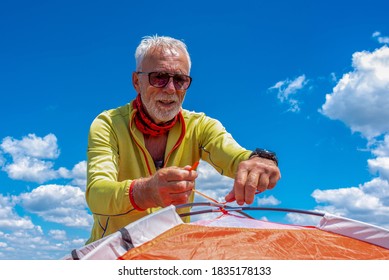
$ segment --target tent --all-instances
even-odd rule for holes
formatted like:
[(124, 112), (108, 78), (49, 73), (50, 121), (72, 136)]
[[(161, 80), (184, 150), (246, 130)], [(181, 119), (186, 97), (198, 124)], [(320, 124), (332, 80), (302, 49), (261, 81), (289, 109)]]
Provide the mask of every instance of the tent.
[[(383, 259), (389, 259), (389, 230), (362, 222), (326, 213), (277, 208), (241, 207), (234, 207), (216, 203), (191, 203), (192, 211), (181, 215), (198, 215), (211, 212), (220, 213), (216, 218), (198, 220), (190, 223), (183, 223), (175, 208), (188, 207), (188, 204), (176, 206), (171, 205), (128, 225), (117, 232), (73, 251), (63, 259), (92, 260), (113, 260), (117, 259), (128, 260), (164, 260), (168, 259), (195, 260), (223, 260), (248, 259), (257, 260), (261, 259), (274, 260), (335, 260), (354, 259), (358, 260)], [(258, 211), (263, 210), (272, 211), (295, 212), (306, 215), (313, 215), (320, 218), (319, 224), (312, 226), (303, 226), (288, 224), (283, 224), (253, 219), (248, 215), (246, 210)], [(204, 207), (197, 211), (193, 211), (197, 207)]]

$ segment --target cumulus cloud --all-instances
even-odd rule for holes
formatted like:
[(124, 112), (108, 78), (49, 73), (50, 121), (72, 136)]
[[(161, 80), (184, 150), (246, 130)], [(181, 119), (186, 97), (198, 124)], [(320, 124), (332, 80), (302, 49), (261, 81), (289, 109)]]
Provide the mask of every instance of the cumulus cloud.
[(28, 193), (23, 193), (18, 196), (18, 202), (28, 211), (36, 214), (48, 221), (63, 224), (70, 227), (90, 227), (92, 220), (91, 216), (87, 212), (87, 207), (84, 193), (79, 187), (54, 185), (44, 185), (39, 187)]
[(389, 151), (388, 147), (389, 137), (387, 134), (382, 142), (379, 141), (375, 148), (371, 150), (372, 154), (378, 156), (373, 159), (369, 159), (367, 163), (370, 170), (373, 174), (377, 174), (378, 176), (367, 182), (356, 187), (322, 190), (316, 189), (312, 194), (318, 204), (316, 210), (322, 211), (344, 216), (389, 228), (389, 222), (388, 218), (389, 214)]
[(67, 239), (66, 232), (65, 230), (50, 230), (48, 234), (54, 239), (57, 240), (65, 240)]
[(380, 157), (389, 157), (389, 135), (385, 135), (384, 139), (381, 141), (376, 141), (372, 149), (372, 152), (375, 156)]
[(0, 241), (2, 249), (2, 254), (0, 254), (0, 259), (58, 259), (69, 253), (73, 249), (82, 246), (86, 240), (81, 238), (69, 238), (65, 229), (50, 229), (46, 234), (40, 226), (34, 224), (29, 216), (25, 216), (21, 217), (15, 210), (17, 206), (21, 207), (24, 213), (30, 213), (35, 214), (47, 221), (52, 222), (70, 227), (89, 228), (92, 223), (92, 217), (88, 214), (83, 192), (80, 188), (71, 186), (49, 185), (45, 185), (37, 188), (27, 193), (23, 193), (17, 196), (5, 196), (0, 193)]
[(71, 249), (80, 247), (86, 241), (83, 239), (66, 240), (67, 236), (65, 230), (50, 230), (48, 234), (45, 234), (41, 227), (33, 223), (30, 217), (26, 216), (21, 217), (15, 210), (15, 207), (19, 201), (18, 197), (12, 196), (5, 196), (0, 193), (0, 259), (58, 259), (71, 251)]
[(289, 111), (293, 112), (297, 112), (300, 111), (299, 102), (296, 98), (295, 96), (297, 92), (303, 88), (308, 82), (305, 75), (301, 75), (293, 80), (285, 79), (287, 80), (277, 82), (275, 85), (269, 88), (270, 91), (276, 90), (277, 92), (277, 97), (282, 103), (286, 103), (285, 102), (289, 104)]
[(353, 71), (344, 74), (337, 84), (333, 89), (332, 93), (326, 95), (326, 101), (319, 112), (332, 119), (342, 121), (355, 132), (359, 132), (365, 137), (370, 139), (389, 132), (389, 95), (389, 48), (384, 46), (372, 52), (363, 51), (354, 53), (352, 59)]
[(366, 194), (371, 195), (377, 197), (380, 201), (385, 207), (389, 207), (389, 182), (386, 180), (382, 179), (378, 177), (379, 178), (375, 178), (368, 182), (360, 186), (361, 190)]
[(57, 139), (54, 134), (49, 134), (42, 138), (38, 137), (34, 134), (30, 134), (19, 140), (9, 137), (4, 138), (0, 146), (4, 155), (10, 155), (12, 159), (12, 163), (5, 163), (3, 167), (3, 171), (7, 172), (8, 176), (12, 179), (22, 180), (41, 183), (50, 180), (56, 179), (61, 176), (59, 175), (62, 170), (53, 170), (54, 163), (48, 160), (56, 159), (59, 156), (60, 152), (57, 145)]
[(0, 230), (23, 230), (32, 229), (35, 227), (30, 218), (28, 217), (20, 217), (14, 209), (16, 203), (12, 197), (8, 196), (4, 196), (0, 193)]
[[(358, 186), (323, 190), (316, 189), (312, 194), (318, 205), (316, 209), (348, 217), (389, 228), (389, 121), (389, 49), (386, 45), (371, 52), (365, 51), (354, 53), (352, 57), (352, 71), (344, 74), (330, 93), (326, 95), (326, 100), (320, 111), (324, 115), (332, 119), (342, 121), (354, 132), (358, 132), (368, 140), (368, 149), (374, 157), (366, 161), (371, 174), (378, 176)], [(381, 42), (385, 39), (378, 31), (372, 35)]]
[(3, 167), (4, 166), (6, 161), (0, 148), (0, 167)]
[[(318, 204), (313, 211), (326, 212), (337, 215), (342, 216), (387, 228), (389, 228), (389, 222), (388, 218), (389, 214), (389, 182), (380, 178), (375, 178), (370, 181), (360, 185), (357, 187), (348, 187), (336, 189), (331, 189), (323, 190), (317, 189), (313, 191), (312, 196)], [(317, 217), (313, 216), (296, 214), (297, 213), (289, 213), (286, 218), (293, 223), (305, 225), (318, 224), (319, 220)]]
[(55, 159), (59, 157), (60, 152), (57, 145), (57, 139), (55, 135), (49, 134), (42, 138), (38, 137), (34, 134), (28, 134), (28, 136), (23, 137), (22, 140), (13, 139), (12, 137), (5, 137), (0, 145), (4, 152), (9, 154), (15, 159), (27, 156), (40, 159)]
[(318, 203), (329, 203), (337, 208), (342, 214), (355, 213), (361, 213), (382, 207), (382, 205), (378, 197), (364, 193), (362, 189), (357, 187), (349, 187), (351, 188), (346, 188), (323, 190), (316, 189), (312, 194), (312, 195)]
[(69, 253), (72, 249), (81, 247), (85, 243), (86, 239), (79, 239), (67, 240), (62, 238), (67, 238), (65, 233), (60, 230), (52, 230), (46, 235), (39, 226), (32, 229), (24, 230), (18, 230), (10, 232), (4, 232), (0, 231), (0, 249), (1, 247), (0, 259), (14, 260), (29, 259), (33, 260), (34, 259), (60, 259)]
[(389, 37), (387, 36), (381, 36), (381, 32), (377, 31), (373, 33), (372, 36), (374, 38), (380, 43), (383, 44), (388, 44), (389, 42)]
[(12, 163), (5, 166), (3, 170), (7, 172), (9, 177), (12, 179), (17, 180), (27, 181), (41, 183), (51, 180), (59, 178), (58, 172), (52, 169), (54, 164), (51, 162), (44, 161), (32, 158), (27, 157), (18, 159)]
[[(293, 213), (289, 213), (286, 215), (286, 219), (291, 223), (297, 225), (303, 225), (301, 226), (307, 225), (311, 226), (312, 225), (318, 225), (321, 219), (321, 217), (319, 216), (303, 214)], [(327, 211), (330, 213), (334, 213), (334, 211)]]
[(324, 190), (315, 190), (312, 195), (319, 204), (320, 204), (317, 209), (344, 216), (389, 228), (389, 223), (388, 219), (389, 213), (389, 185), (388, 181), (377, 178), (357, 187)]
[(72, 185), (80, 187), (84, 192), (86, 188), (86, 179), (87, 165), (86, 161), (81, 161), (74, 166), (70, 173), (70, 178), (72, 178), (72, 181), (69, 183)]
[[(6, 172), (11, 179), (18, 180), (40, 183), (41, 184), (45, 182), (57, 179), (72, 179), (71, 184), (78, 186), (85, 190), (86, 182), (86, 162), (82, 161), (76, 164), (71, 171), (63, 167), (55, 169), (53, 160), (57, 159), (60, 154), (56, 136), (52, 134), (49, 134), (43, 137), (39, 137), (34, 134), (29, 134), (20, 140), (9, 137), (4, 138), (0, 145), (0, 166), (2, 166), (2, 170)], [(7, 154), (11, 158), (11, 162), (7, 162), (6, 158)]]
[[(92, 223), (92, 216), (89, 214), (85, 199), (86, 173), (86, 162), (82, 161), (74, 165), (71, 170), (64, 167), (55, 168), (55, 160), (59, 157), (60, 152), (55, 135), (49, 134), (43, 137), (39, 137), (34, 134), (30, 134), (20, 139), (16, 139), (12, 137), (6, 137), (0, 143), (0, 168), (7, 173), (10, 179), (41, 183), (58, 179), (67, 179), (69, 184), (65, 185), (53, 184), (41, 185), (33, 189), (13, 196), (0, 194), (0, 239), (1, 249), (0, 259), (56, 259), (60, 258), (75, 248), (82, 246), (86, 240), (75, 236), (70, 236), (63, 226), (84, 229), (89, 229)], [(62, 229), (50, 229), (45, 233), (40, 226), (34, 224), (35, 219), (57, 224)], [(34, 215), (40, 217), (33, 219)]]
[(260, 206), (275, 206), (281, 204), (281, 201), (280, 201), (272, 195), (268, 196), (265, 195), (264, 197), (259, 197), (257, 200), (257, 204)]
[[(233, 187), (233, 180), (228, 177), (220, 175), (211, 165), (204, 161), (201, 161), (198, 170), (199, 175), (196, 181), (196, 189), (210, 197), (218, 201), (223, 202), (225, 197)], [(200, 197), (196, 194), (196, 201), (204, 201), (204, 198)]]
[(389, 157), (379, 157), (377, 158), (368, 160), (368, 164), (369, 168), (372, 173), (378, 173), (380, 177), (384, 179), (389, 181)]

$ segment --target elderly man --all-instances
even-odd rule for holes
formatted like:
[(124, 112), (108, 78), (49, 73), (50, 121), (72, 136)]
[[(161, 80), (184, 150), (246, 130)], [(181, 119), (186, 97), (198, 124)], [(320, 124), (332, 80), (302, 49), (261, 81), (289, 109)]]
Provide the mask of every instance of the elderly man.
[(259, 149), (252, 151), (242, 148), (223, 127), (220, 122), (201, 113), (190, 112), (182, 108), (183, 100), (192, 80), (190, 76), (191, 61), (186, 46), (182, 41), (168, 37), (144, 37), (136, 51), (136, 71), (132, 76), (132, 82), (138, 96), (129, 104), (101, 113), (91, 124), (88, 142), (88, 166), (86, 198), (94, 218), (94, 224), (91, 236), (87, 243), (97, 240), (162, 207), (192, 202), (197, 172), (190, 167), (201, 159), (209, 163), (222, 174), (235, 179), (233, 189), (225, 197), (226, 201), (236, 201), (239, 205), (252, 203), (256, 192), (262, 192), (275, 186), (280, 177), (277, 159), (274, 153)]

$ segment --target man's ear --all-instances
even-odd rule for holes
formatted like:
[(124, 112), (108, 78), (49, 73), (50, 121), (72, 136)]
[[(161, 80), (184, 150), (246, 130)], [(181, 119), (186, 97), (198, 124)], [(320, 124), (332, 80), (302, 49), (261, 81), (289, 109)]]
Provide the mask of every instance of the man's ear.
[(138, 74), (135, 72), (133, 72), (132, 75), (132, 82), (133, 86), (137, 93), (140, 93), (140, 83)]

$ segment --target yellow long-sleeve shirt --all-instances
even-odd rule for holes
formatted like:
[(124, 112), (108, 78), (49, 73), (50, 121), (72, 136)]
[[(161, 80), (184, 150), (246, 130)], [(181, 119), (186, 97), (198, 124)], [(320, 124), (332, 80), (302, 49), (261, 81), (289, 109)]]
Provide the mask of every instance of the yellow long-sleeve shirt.
[[(101, 113), (93, 122), (90, 129), (88, 141), (88, 151), (87, 180), (86, 199), (94, 218), (94, 223), (90, 238), (87, 243), (92, 242), (116, 231), (130, 223), (158, 209), (152, 208), (143, 211), (136, 211), (129, 200), (129, 187), (133, 179), (150, 176), (157, 171), (151, 156), (145, 147), (143, 135), (136, 127), (133, 120), (136, 111), (132, 108), (132, 103)], [(251, 152), (241, 147), (224, 128), (220, 122), (207, 116), (203, 113), (198, 113), (182, 110), (183, 120), (179, 120), (173, 128), (169, 131), (167, 145), (165, 152), (164, 166), (176, 166), (181, 167), (192, 164), (200, 159), (207, 161), (220, 173), (233, 178), (240, 162), (248, 158)], [(193, 193), (189, 200), (193, 202)], [(188, 211), (188, 209), (181, 209), (181, 211)]]

